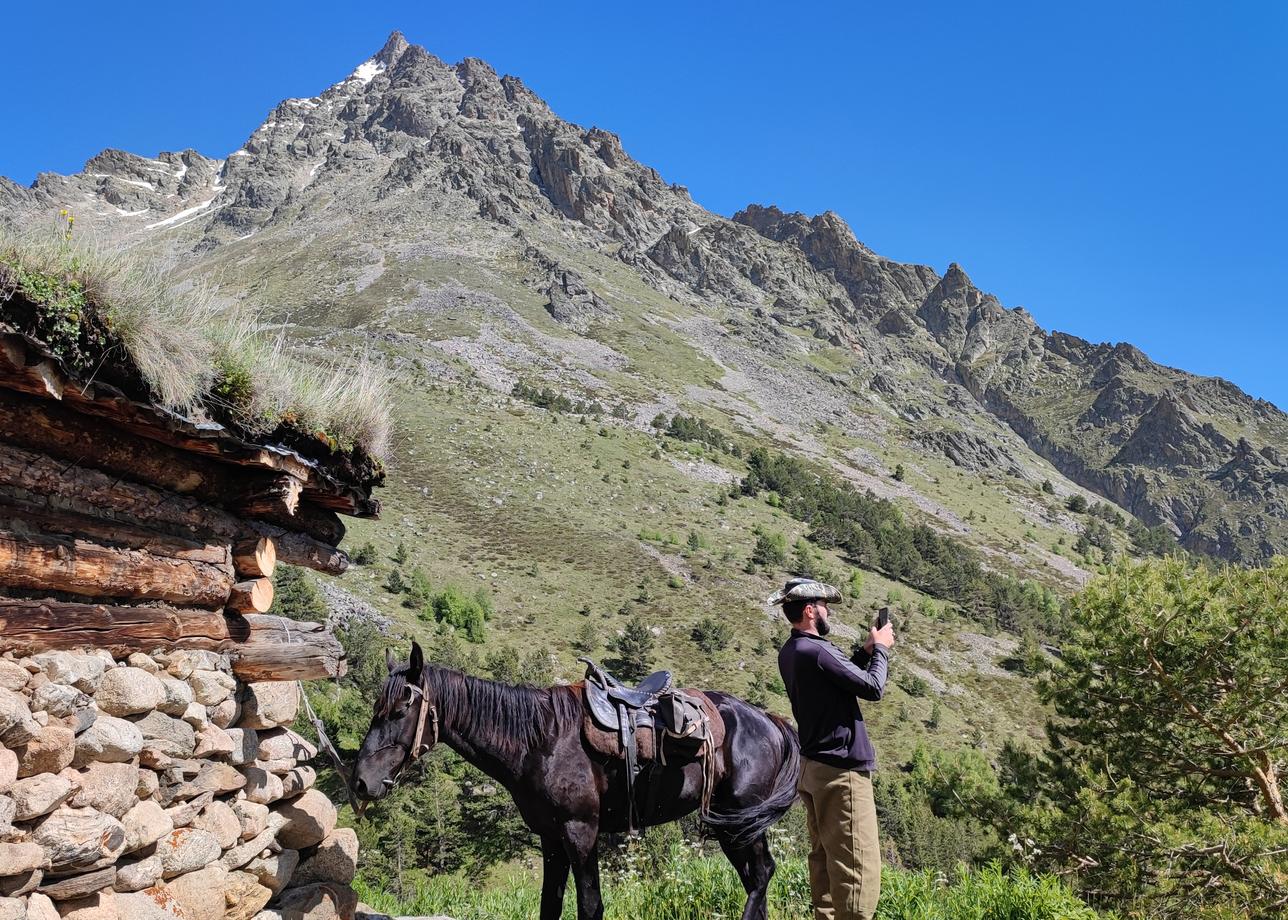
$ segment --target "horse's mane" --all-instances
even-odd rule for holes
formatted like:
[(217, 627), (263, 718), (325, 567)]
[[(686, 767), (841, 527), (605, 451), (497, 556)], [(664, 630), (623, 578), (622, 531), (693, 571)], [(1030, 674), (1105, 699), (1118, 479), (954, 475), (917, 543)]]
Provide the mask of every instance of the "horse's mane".
[[(425, 681), (444, 725), (468, 738), (511, 750), (532, 747), (569, 726), (577, 725), (581, 718), (581, 704), (572, 688), (561, 686), (539, 688), (526, 685), (514, 685), (471, 676), (458, 670), (426, 664)], [(377, 712), (385, 711), (400, 698), (406, 685), (406, 668), (399, 668), (386, 682), (377, 705)]]

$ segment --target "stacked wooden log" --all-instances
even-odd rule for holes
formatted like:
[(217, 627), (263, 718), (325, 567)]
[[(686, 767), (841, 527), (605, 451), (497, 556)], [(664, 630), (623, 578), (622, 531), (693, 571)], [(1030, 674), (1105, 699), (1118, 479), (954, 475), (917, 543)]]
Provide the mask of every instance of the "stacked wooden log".
[(352, 916), (357, 900), (349, 885), (356, 869), (357, 841), (353, 830), (336, 827), (336, 808), (314, 786), (313, 745), (290, 729), (299, 705), (298, 684), (292, 681), (239, 681), (231, 654), (200, 650), (169, 650), (153, 654), (49, 651), (26, 657), (4, 656), (0, 661), (0, 916), (5, 920), (329, 920)]
[(110, 387), (75, 380), (36, 342), (0, 332), (0, 636), (0, 652), (97, 646), (125, 654), (165, 646), (229, 652), (237, 674), (247, 679), (327, 678), (344, 673), (340, 647), (326, 630), (264, 619), (273, 601), (272, 573), (279, 561), (338, 575), (349, 562), (337, 545), (345, 533), (337, 512), (374, 517), (380, 505), (370, 498), (370, 482), (347, 482), (320, 462), (279, 447), (245, 442), (217, 425), (201, 425), (153, 406), (130, 401)]

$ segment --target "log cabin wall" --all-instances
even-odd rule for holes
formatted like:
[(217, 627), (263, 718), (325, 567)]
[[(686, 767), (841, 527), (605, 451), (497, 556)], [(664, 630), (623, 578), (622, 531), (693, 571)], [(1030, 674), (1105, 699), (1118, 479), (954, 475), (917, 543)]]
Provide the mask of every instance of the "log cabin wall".
[(109, 386), (79, 381), (35, 341), (0, 331), (0, 920), (253, 920), (353, 920), (357, 836), (336, 825), (336, 808), (314, 788), (313, 745), (290, 730), (299, 706), (299, 680), (339, 677), (346, 670), (342, 648), (325, 624), (298, 622), (271, 615), (274, 567), (283, 562), (338, 576), (347, 567), (340, 514), (374, 516), (380, 511), (367, 483), (348, 481), (342, 471), (273, 444), (249, 443), (218, 427), (130, 400)]

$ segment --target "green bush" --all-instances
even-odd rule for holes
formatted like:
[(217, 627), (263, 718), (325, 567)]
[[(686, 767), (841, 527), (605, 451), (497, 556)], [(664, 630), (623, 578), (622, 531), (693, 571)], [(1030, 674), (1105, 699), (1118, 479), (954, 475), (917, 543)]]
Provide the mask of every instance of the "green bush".
[(762, 531), (757, 534), (756, 541), (749, 560), (752, 565), (759, 566), (769, 569), (780, 569), (786, 565), (787, 557), (786, 539), (782, 533), (771, 531)]
[(896, 682), (909, 696), (918, 698), (926, 696), (930, 691), (930, 685), (926, 680), (916, 675), (903, 672)]
[(436, 620), (463, 632), (470, 642), (481, 643), (484, 639), (485, 622), (491, 617), (491, 604), (485, 592), (481, 590), (473, 595), (468, 595), (454, 586), (449, 586), (433, 595), (429, 603), (429, 609)]
[(378, 552), (375, 546), (372, 542), (368, 541), (356, 550), (351, 557), (351, 561), (357, 565), (367, 566), (375, 564), (378, 560)]
[[(554, 389), (548, 385), (536, 386), (519, 380), (512, 388), (511, 395), (535, 406), (555, 413), (566, 413), (597, 417), (603, 414), (603, 406), (596, 401), (575, 399)], [(626, 417), (618, 412), (628, 412), (623, 403), (614, 408), (614, 416), (619, 418)]]
[(648, 675), (652, 669), (655, 643), (654, 637), (646, 622), (635, 615), (627, 622), (622, 634), (608, 644), (609, 649), (616, 653), (615, 657), (604, 663), (619, 679), (628, 682), (637, 681)]

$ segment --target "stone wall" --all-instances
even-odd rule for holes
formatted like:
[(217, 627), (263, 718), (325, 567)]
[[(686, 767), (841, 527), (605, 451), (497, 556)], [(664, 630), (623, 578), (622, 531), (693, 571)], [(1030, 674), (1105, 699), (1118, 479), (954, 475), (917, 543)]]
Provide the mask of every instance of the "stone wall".
[(107, 652), (57, 652), (0, 658), (0, 920), (352, 920), (357, 899), (349, 886), (356, 868), (357, 840), (353, 830), (336, 827), (336, 808), (314, 785), (313, 745), (290, 730), (300, 705), (296, 682), (242, 683), (233, 677), (228, 657), (202, 651), (171, 651), (116, 660)]

